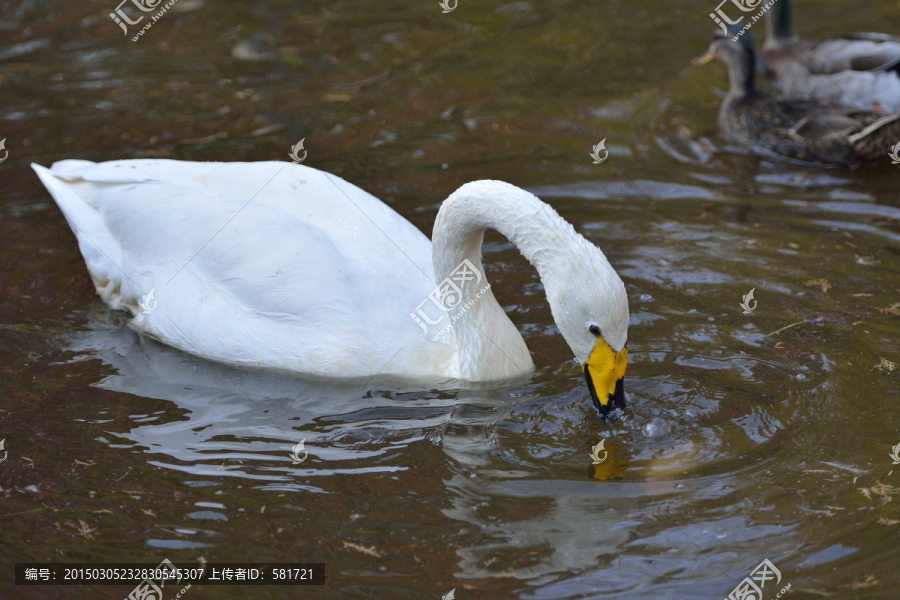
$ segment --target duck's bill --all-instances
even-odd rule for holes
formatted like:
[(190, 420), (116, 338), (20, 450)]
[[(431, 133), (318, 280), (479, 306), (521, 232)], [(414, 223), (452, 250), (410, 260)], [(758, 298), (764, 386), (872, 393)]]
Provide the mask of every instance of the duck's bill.
[(692, 61), (692, 65), (697, 66), (703, 66), (717, 59), (713, 52), (708, 52), (703, 55), (697, 58)]
[(624, 376), (627, 365), (627, 347), (623, 348), (621, 352), (616, 352), (600, 337), (595, 347), (583, 368), (586, 380), (592, 399), (593, 404), (601, 416), (606, 417), (614, 410), (626, 408), (624, 389)]

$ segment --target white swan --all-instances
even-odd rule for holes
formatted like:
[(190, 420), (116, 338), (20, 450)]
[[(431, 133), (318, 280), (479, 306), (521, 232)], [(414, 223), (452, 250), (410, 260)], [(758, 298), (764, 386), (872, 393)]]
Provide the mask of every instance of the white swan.
[[(506, 378), (532, 371), (534, 365), (523, 339), (492, 294), (482, 269), (481, 248), (484, 231), (494, 228), (511, 240), (539, 271), (556, 325), (582, 365), (595, 406), (603, 414), (624, 405), (623, 378), (627, 362), (628, 304), (623, 283), (602, 253), (538, 197), (507, 183), (481, 180), (462, 186), (441, 205), (434, 227), (433, 244), (414, 226), (376, 198), (340, 178), (309, 167), (281, 162), (203, 163), (162, 160), (128, 160), (99, 163), (67, 159), (48, 168), (32, 165), (73, 229), (98, 294), (111, 306), (132, 311), (130, 326), (176, 348), (221, 363), (342, 378), (382, 375), (433, 381), (451, 378), (478, 381)], [(141, 309), (138, 301), (154, 290), (154, 310)]]

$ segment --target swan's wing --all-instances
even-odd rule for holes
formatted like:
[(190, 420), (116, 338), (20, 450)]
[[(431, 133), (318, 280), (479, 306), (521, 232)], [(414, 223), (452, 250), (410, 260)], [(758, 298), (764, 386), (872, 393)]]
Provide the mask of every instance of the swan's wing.
[[(50, 170), (34, 167), (73, 227), (99, 293), (114, 307), (130, 308), (135, 316), (132, 325), (174, 346), (218, 361), (341, 376), (374, 374), (400, 347), (412, 351), (426, 340), (408, 314), (434, 287), (430, 258), (430, 241), (407, 221), (373, 197), (338, 178), (302, 166), (285, 163), (183, 163), (176, 161), (119, 161), (94, 165), (85, 161), (64, 161)], [(137, 310), (137, 299), (155, 287), (158, 308), (146, 316)]]
[(314, 223), (335, 240), (346, 239), (346, 246), (360, 247), (359, 236), (366, 236), (375, 243), (387, 243), (396, 247), (420, 270), (433, 276), (429, 239), (405, 219), (372, 195), (338, 177), (306, 166), (284, 162), (224, 163), (205, 163), (155, 159), (104, 162), (97, 164), (86, 161), (67, 160), (54, 163), (52, 171), (55, 176), (75, 182), (80, 179), (97, 184), (156, 183), (174, 185), (180, 187), (222, 191)]

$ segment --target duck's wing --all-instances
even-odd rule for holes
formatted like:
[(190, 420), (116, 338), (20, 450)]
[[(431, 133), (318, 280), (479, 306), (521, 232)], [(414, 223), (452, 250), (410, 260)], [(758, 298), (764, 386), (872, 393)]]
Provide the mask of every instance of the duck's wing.
[(879, 72), (889, 69), (900, 61), (900, 38), (876, 33), (855, 33), (819, 42), (810, 49), (809, 55), (815, 65), (813, 70), (823, 73), (835, 73), (846, 70)]
[(842, 38), (854, 40), (866, 40), (884, 42), (892, 42), (900, 45), (900, 37), (892, 35), (874, 32), (856, 32), (843, 35)]
[(862, 156), (873, 162), (885, 161), (888, 156), (888, 151), (900, 138), (900, 114), (894, 114), (885, 116), (873, 115), (860, 124), (858, 130), (849, 136), (848, 139), (855, 151)]
[(877, 104), (884, 113), (900, 112), (900, 74), (893, 71), (859, 71), (849, 70), (828, 74), (811, 74), (809, 70), (799, 63), (777, 63), (778, 86), (787, 98), (811, 98), (834, 101), (854, 106), (859, 110), (874, 110)]
[(900, 139), (900, 114), (882, 115), (868, 111), (861, 111), (838, 103), (805, 101), (807, 102), (785, 102), (787, 110), (792, 110), (798, 119), (795, 126), (786, 132), (787, 136), (803, 144), (806, 154), (813, 160), (827, 164), (848, 166), (881, 162), (887, 160), (889, 148)]
[(826, 126), (826, 121), (832, 118), (832, 127), (839, 127), (843, 121), (848, 126), (854, 123), (852, 116), (856, 109), (850, 106), (838, 102), (800, 99), (780, 99), (767, 95), (757, 94), (755, 98), (747, 100), (735, 105), (735, 117), (740, 119), (741, 128), (761, 134), (776, 133), (783, 136), (787, 132), (796, 133)]
[[(871, 67), (871, 71), (882, 72), (891, 71), (900, 74), (900, 37), (879, 33), (871, 33), (867, 32), (848, 34), (843, 38), (853, 41), (866, 41), (880, 43), (883, 45), (883, 49), (879, 56), (885, 60), (880, 66)], [(867, 64), (864, 62), (860, 62), (861, 66)]]
[(786, 129), (790, 135), (795, 135), (807, 140), (813, 140), (839, 137), (852, 131), (857, 127), (860, 111), (855, 107), (838, 102), (823, 100), (806, 100), (791, 99), (778, 102), (780, 107), (793, 124)]

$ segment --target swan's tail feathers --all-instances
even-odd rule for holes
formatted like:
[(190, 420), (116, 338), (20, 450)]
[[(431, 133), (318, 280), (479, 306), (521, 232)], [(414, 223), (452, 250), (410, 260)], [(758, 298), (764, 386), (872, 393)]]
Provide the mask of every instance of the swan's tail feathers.
[(56, 177), (65, 181), (72, 181), (82, 179), (85, 169), (96, 168), (98, 164), (90, 161), (75, 159), (67, 159), (54, 162), (49, 171)]
[[(99, 210), (89, 204), (77, 194), (70, 183), (63, 181), (60, 177), (72, 179), (72, 173), (56, 173), (57, 162), (52, 171), (39, 165), (32, 163), (32, 167), (59, 207), (76, 236), (80, 249), (99, 295), (114, 308), (124, 307), (121, 288), (129, 284), (128, 278), (120, 267), (124, 267), (122, 249), (107, 227)], [(88, 161), (63, 161), (63, 163), (85, 163)]]

